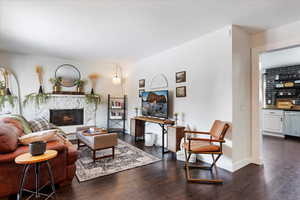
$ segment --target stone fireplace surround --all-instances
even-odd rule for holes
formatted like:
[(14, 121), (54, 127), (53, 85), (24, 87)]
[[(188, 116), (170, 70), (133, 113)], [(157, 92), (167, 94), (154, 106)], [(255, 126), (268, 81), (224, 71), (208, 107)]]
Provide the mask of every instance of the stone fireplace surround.
[(82, 125), (60, 126), (61, 129), (68, 134), (74, 133), (77, 127), (84, 126), (95, 125), (96, 123), (96, 108), (94, 104), (90, 104), (86, 103), (85, 96), (83, 95), (59, 95), (53, 94), (47, 102), (47, 103), (40, 105), (39, 107), (31, 105), (26, 108), (25, 117), (30, 120), (39, 117), (43, 117), (49, 120), (50, 122), (50, 109), (82, 109), (84, 110), (84, 114), (83, 125)]

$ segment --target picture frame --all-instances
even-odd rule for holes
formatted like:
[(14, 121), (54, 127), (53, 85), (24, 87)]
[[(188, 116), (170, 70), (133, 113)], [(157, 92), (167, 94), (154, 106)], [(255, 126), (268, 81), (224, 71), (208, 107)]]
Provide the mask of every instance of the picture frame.
[(176, 87), (176, 97), (186, 97), (186, 86), (179, 86), (181, 87)]
[(146, 91), (144, 89), (140, 89), (139, 92), (139, 97), (142, 97), (142, 93)]
[(186, 71), (179, 71), (181, 72), (176, 72), (175, 79), (176, 79), (176, 83), (181, 83), (186, 82)]
[(140, 79), (139, 82), (139, 88), (144, 88), (145, 86), (145, 79)]

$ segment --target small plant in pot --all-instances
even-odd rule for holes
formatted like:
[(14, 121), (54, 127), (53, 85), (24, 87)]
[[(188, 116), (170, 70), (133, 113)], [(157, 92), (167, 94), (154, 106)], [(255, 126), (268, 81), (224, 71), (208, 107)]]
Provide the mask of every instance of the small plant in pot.
[(77, 92), (80, 93), (84, 92), (83, 91), (84, 84), (87, 82), (83, 80), (77, 80), (73, 83), (75, 84), (77, 88)]
[(61, 88), (61, 84), (62, 78), (60, 77), (56, 77), (54, 78), (50, 78), (50, 81), (53, 85), (53, 93), (58, 92), (59, 92)]

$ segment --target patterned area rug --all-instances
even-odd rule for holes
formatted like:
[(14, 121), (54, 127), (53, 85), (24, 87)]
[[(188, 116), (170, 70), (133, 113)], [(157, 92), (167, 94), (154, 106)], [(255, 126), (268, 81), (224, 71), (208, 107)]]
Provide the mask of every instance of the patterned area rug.
[[(130, 169), (150, 164), (162, 160), (145, 152), (121, 140), (118, 140), (118, 145), (115, 149), (115, 159), (110, 158), (106, 158), (98, 160), (93, 162), (91, 150), (87, 147), (81, 147), (79, 151), (79, 158), (76, 162), (76, 175), (80, 183), (81, 182), (93, 179), (99, 177)], [(111, 149), (106, 150), (101, 150), (96, 153), (97, 157), (113, 153)]]

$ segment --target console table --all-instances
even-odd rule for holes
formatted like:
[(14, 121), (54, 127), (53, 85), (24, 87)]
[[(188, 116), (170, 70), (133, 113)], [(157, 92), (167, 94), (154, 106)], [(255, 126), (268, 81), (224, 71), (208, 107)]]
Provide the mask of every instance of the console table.
[(164, 137), (167, 132), (166, 126), (170, 125), (174, 125), (175, 122), (171, 120), (166, 119), (162, 119), (147, 117), (140, 116), (131, 119), (131, 135), (134, 135), (135, 137), (135, 141), (137, 141), (137, 137), (143, 137), (144, 140), (145, 130), (145, 122), (154, 123), (158, 124), (161, 127), (162, 131), (162, 156), (164, 156), (164, 154), (169, 152), (170, 151), (165, 151), (165, 139)]

